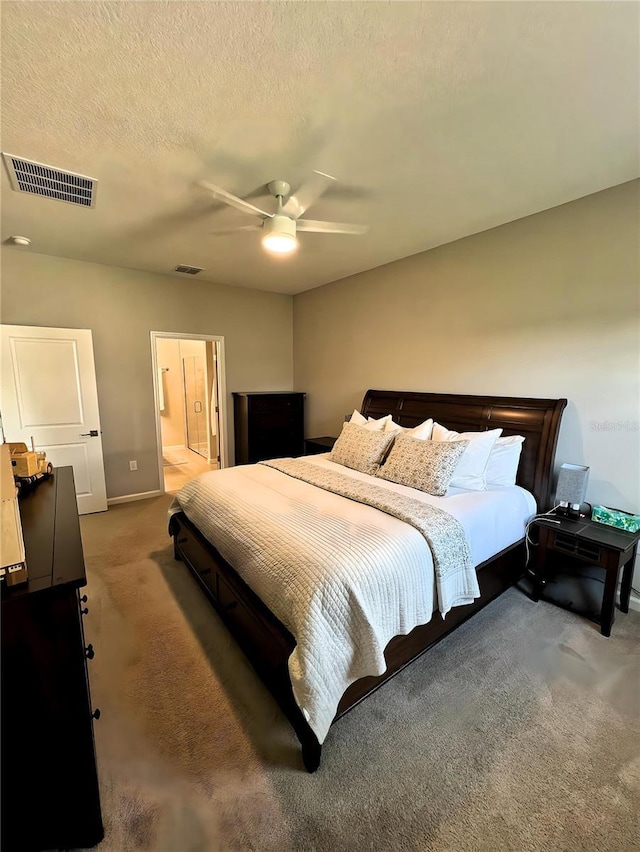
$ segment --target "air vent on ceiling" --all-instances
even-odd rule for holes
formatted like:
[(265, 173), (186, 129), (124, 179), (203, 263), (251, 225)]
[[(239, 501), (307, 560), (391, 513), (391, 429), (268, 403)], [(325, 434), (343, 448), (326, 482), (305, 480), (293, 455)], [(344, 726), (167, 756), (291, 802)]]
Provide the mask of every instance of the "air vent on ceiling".
[(174, 271), (191, 275), (195, 275), (204, 270), (202, 268), (185, 265), (177, 265)]
[(97, 180), (89, 177), (61, 170), (50, 166), (16, 157), (6, 153), (2, 153), (13, 190), (50, 198), (89, 208), (95, 206)]

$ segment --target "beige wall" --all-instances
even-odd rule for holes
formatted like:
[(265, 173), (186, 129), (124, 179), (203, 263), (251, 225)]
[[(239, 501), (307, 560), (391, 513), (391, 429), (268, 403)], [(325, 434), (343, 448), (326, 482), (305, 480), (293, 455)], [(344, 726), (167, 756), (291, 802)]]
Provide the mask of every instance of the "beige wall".
[[(338, 434), (345, 413), (360, 405), (367, 388), (568, 398), (556, 460), (590, 465), (588, 500), (640, 512), (640, 285), (638, 241), (640, 229), (638, 180), (294, 297), (294, 388), (307, 393), (307, 435)], [(640, 573), (636, 572), (635, 588), (639, 587)]]
[[(92, 329), (93, 334), (108, 497), (153, 491), (159, 487), (152, 372), (150, 330), (225, 336), (228, 433), (230, 446), (233, 438), (232, 390), (292, 390), (292, 297), (136, 271), (4, 248), (2, 255), (1, 321), (5, 323)], [(129, 459), (138, 460), (138, 472), (129, 472)]]

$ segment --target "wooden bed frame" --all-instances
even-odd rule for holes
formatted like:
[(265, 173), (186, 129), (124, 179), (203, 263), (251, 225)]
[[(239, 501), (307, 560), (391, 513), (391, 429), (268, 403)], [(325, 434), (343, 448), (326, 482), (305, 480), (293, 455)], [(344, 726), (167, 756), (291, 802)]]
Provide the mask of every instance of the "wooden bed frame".
[[(294, 699), (288, 671), (288, 659), (296, 642), (290, 633), (181, 511), (171, 517), (169, 530), (174, 539), (174, 558), (183, 561), (193, 573), (224, 622), (290, 721), (301, 743), (303, 762), (310, 773), (320, 765), (321, 746)], [(501, 427), (504, 435), (525, 435), (517, 482), (535, 496), (539, 512), (550, 507), (553, 463), (561, 419), (567, 400), (537, 399), (368, 390), (363, 401), (362, 415), (377, 418), (389, 414), (402, 426), (412, 427), (430, 417), (449, 428), (459, 431), (480, 431)], [(518, 542), (477, 567), (481, 597), (471, 604), (454, 608), (445, 619), (435, 618), (404, 636), (395, 636), (384, 649), (388, 668), (383, 675), (363, 678), (353, 683), (342, 696), (334, 722), (415, 659), (502, 593), (520, 577), (524, 569), (524, 545)]]

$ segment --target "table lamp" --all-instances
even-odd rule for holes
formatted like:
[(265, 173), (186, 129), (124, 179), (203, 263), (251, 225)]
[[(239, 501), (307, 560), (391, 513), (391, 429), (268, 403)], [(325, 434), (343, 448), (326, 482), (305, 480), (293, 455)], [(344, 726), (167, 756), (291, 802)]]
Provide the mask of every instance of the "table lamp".
[(564, 463), (560, 468), (557, 484), (555, 503), (557, 507), (557, 513), (573, 517), (579, 517), (581, 505), (585, 500), (589, 476), (589, 467), (587, 466)]

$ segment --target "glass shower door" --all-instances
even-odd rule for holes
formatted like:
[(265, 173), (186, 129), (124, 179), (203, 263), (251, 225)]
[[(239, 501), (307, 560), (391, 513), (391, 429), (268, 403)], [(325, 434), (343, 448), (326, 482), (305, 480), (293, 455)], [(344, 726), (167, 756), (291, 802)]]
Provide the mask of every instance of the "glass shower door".
[(188, 448), (207, 458), (208, 454), (206, 403), (206, 388), (204, 359), (196, 356), (182, 356), (186, 410), (187, 442)]

